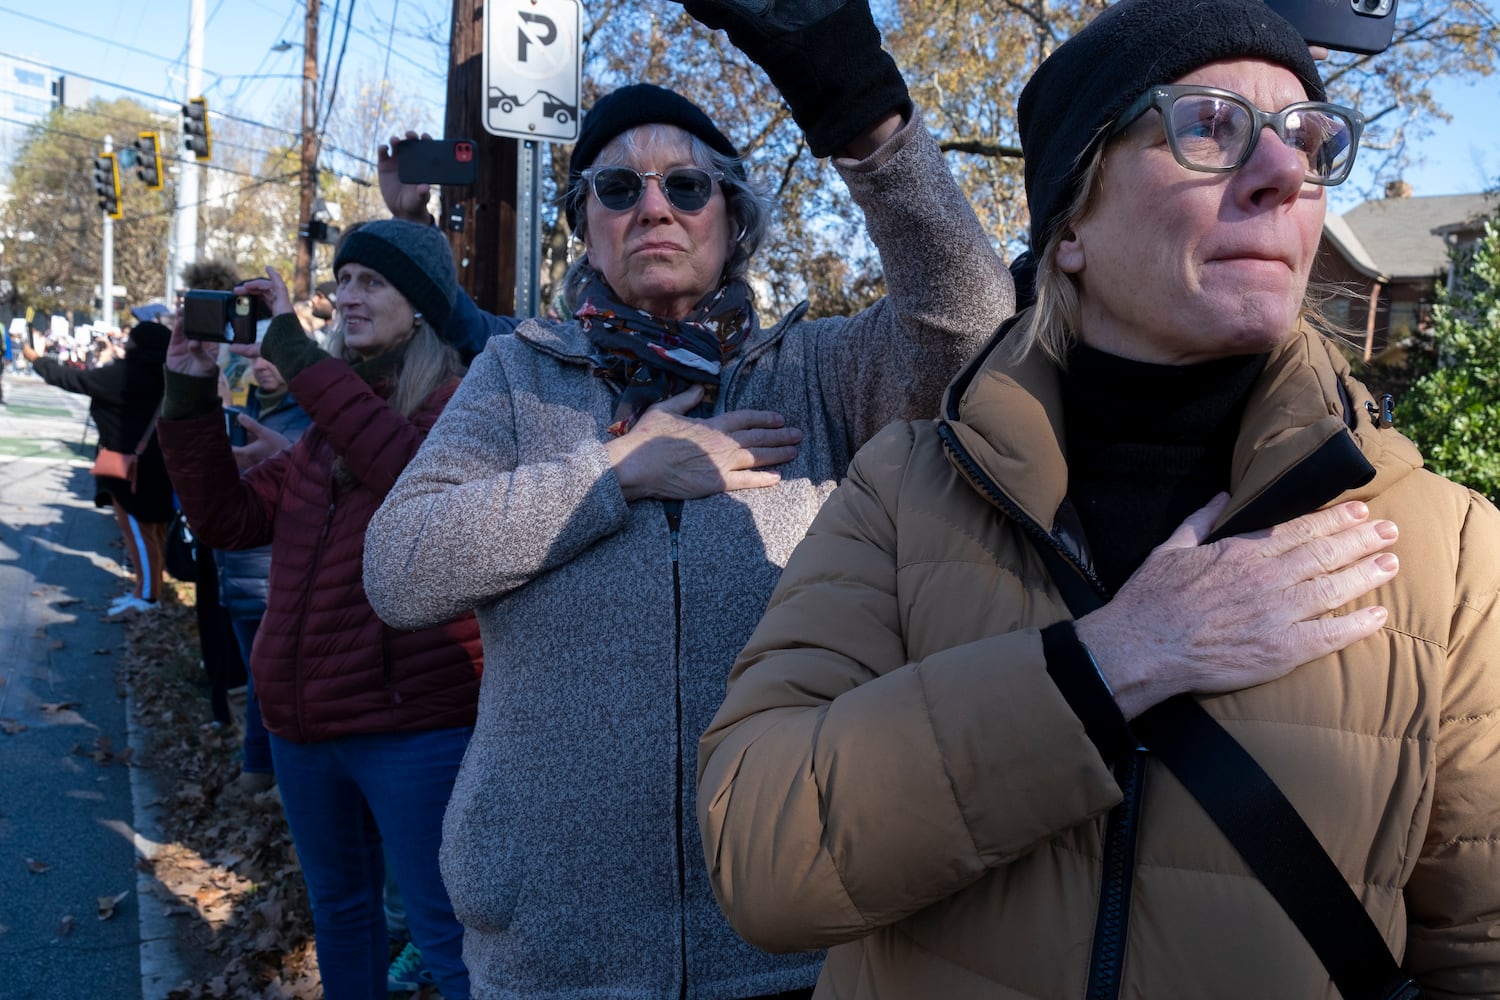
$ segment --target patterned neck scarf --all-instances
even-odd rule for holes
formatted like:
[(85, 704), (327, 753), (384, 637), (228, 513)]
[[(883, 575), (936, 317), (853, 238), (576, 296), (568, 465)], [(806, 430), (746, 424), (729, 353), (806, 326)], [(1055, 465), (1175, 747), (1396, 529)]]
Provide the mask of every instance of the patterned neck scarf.
[(685, 319), (665, 319), (621, 303), (596, 270), (583, 269), (576, 280), (583, 286), (574, 315), (597, 350), (592, 358), (595, 375), (622, 390), (608, 432), (617, 437), (627, 432), (647, 407), (698, 384), (705, 386), (704, 404), (711, 404), (717, 396), (722, 369), (741, 349), (755, 320), (747, 286), (737, 281), (724, 284), (701, 299)]

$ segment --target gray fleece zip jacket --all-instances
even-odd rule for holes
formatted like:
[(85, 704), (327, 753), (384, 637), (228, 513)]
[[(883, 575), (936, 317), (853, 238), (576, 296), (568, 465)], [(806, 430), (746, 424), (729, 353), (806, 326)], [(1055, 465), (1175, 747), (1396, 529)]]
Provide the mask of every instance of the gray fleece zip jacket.
[(604, 451), (615, 395), (589, 368), (590, 343), (576, 322), (525, 321), (511, 335), (493, 337), (368, 529), (364, 580), (372, 606), (393, 627), (416, 628), (474, 609), (481, 624), (486, 659), (477, 725), (447, 811), (442, 850), (443, 877), (465, 930), (465, 954), (475, 998), (612, 998), (726, 1000), (812, 986), (822, 953), (767, 955), (738, 938), (716, 906), (703, 863), (694, 805), (697, 740), (723, 699), (728, 671), (761, 615), (784, 564), (861, 444), (889, 421), (933, 415), (946, 382), (1013, 309), (1012, 283), (926, 129), (914, 119), (870, 158), (838, 164), (881, 253), (889, 296), (856, 316), (806, 320), (801, 306), (770, 329), (756, 329), (724, 377), (715, 410), (775, 409), (804, 434), (797, 459), (781, 468), (778, 485), (685, 501), (675, 534), (657, 500), (626, 502)]

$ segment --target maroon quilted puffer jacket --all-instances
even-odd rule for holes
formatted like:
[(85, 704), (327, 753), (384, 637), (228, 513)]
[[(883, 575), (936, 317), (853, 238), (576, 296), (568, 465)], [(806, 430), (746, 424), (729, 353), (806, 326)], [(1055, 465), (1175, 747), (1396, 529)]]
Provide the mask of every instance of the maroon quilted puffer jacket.
[[(473, 725), (482, 663), (479, 631), (472, 614), (420, 631), (385, 626), (368, 603), (361, 579), (367, 523), (425, 438), (457, 386), (457, 378), (438, 389), (409, 419), (399, 414), (345, 363), (329, 358), (308, 366), (291, 381), (291, 391), (312, 417), (313, 425), (295, 446), (239, 475), (219, 411), (187, 419), (159, 421), (159, 435), (178, 497), (199, 540), (215, 548), (236, 549), (272, 544), (267, 611), (257, 634), (250, 664), (266, 727), (280, 737), (299, 744), (360, 733), (421, 730)], [(359, 484), (334, 495), (334, 462), (339, 454)]]

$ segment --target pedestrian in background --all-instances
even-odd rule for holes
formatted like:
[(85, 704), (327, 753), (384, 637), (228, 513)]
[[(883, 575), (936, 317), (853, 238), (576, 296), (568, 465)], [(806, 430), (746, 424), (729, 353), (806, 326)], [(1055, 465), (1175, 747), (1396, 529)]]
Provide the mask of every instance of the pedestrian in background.
[[(1500, 995), (1500, 518), (1484, 497), (1432, 474), (1352, 373), (1338, 345), (1317, 333), (1307, 286), (1325, 221), (1328, 186), (1345, 180), (1360, 142), (1360, 113), (1330, 103), (1304, 40), (1260, 0), (1122, 0), (1055, 49), (1020, 93), (1019, 123), (1036, 266), (1036, 306), (1012, 322), (949, 388), (939, 420), (891, 425), (861, 452), (792, 559), (700, 745), (699, 810), (713, 882), (736, 928), (768, 948), (830, 947), (818, 994), (832, 998), (1380, 998), (1417, 996), (1492, 998)], [(1289, 848), (1277, 837), (1301, 819), (1308, 839)], [(1327, 865), (1330, 882), (1275, 877)], [(1319, 933), (1337, 935), (1345, 953), (1314, 951)], [(1264, 868), (1237, 846), (1270, 843)]]
[[(231, 350), (249, 357), (251, 382), (243, 410), (226, 409), (235, 460), (242, 473), (296, 443), (312, 420), (292, 396), (289, 386), (273, 363), (259, 354), (259, 345), (231, 345)], [(244, 664), (250, 664), (256, 632), (265, 613), (271, 561), (271, 545), (241, 550), (219, 550), (213, 554), (219, 570), (219, 600), (227, 614)], [(269, 739), (255, 694), (253, 672), (247, 672), (240, 786), (253, 794), (274, 785), (274, 768)]]
[(113, 603), (108, 610), (109, 616), (153, 611), (159, 602), (164, 569), (163, 550), (167, 527), (174, 514), (173, 493), (157, 437), (157, 423), (163, 396), (162, 368), (171, 331), (159, 322), (141, 322), (131, 329), (123, 359), (92, 369), (75, 367), (38, 353), (30, 344), (23, 345), (23, 354), (37, 375), (51, 385), (90, 397), (89, 413), (98, 431), (98, 447), (133, 455), (144, 441), (137, 461), (135, 482), (104, 476), (95, 477), (95, 506), (113, 508), (133, 574), (131, 590)]
[[(822, 962), (820, 954), (768, 955), (741, 941), (718, 912), (701, 862), (692, 803), (696, 737), (721, 699), (727, 668), (748, 635), (789, 553), (859, 445), (891, 419), (930, 414), (946, 379), (1012, 309), (1010, 277), (955, 183), (861, 1), (824, 22), (827, 4), (778, 5), (779, 16), (811, 17), (793, 46), (762, 57), (818, 155), (830, 155), (863, 211), (884, 266), (889, 296), (857, 315), (805, 319), (805, 306), (762, 323), (754, 307), (748, 269), (770, 219), (735, 145), (702, 109), (675, 92), (643, 83), (617, 88), (588, 110), (570, 164), (565, 210), (586, 251), (568, 273), (568, 319), (523, 319), (511, 334), (489, 337), (456, 397), (376, 517), (367, 536), (366, 580), (373, 603), (392, 625), (409, 629), (477, 608), (487, 656), (479, 723), (447, 814), (443, 872), (466, 928), (465, 951), (477, 991), (487, 996), (573, 998), (608, 996), (743, 998), (810, 989)], [(845, 66), (834, 88), (808, 84), (797, 68), (821, 59)], [(785, 25), (755, 19), (735, 42), (785, 35)]]
[(276, 780), (312, 902), (319, 967), (328, 1000), (368, 999), (385, 993), (389, 956), (382, 900), (385, 849), (401, 886), (409, 929), (446, 1000), (468, 1000), (469, 984), (462, 956), (462, 933), (437, 870), (442, 816), (474, 722), (481, 661), (478, 628), (471, 614), (418, 630), (391, 629), (373, 614), (360, 579), (368, 520), (418, 448), (457, 386), (463, 368), (439, 335), (450, 314), (458, 283), (449, 246), (438, 230), (387, 220), (368, 224), (341, 242), (334, 260), (342, 312), (325, 352), (303, 332), (279, 275), (246, 283), (238, 290), (263, 297), (274, 315), (259, 351), (281, 374), (313, 423), (295, 444), (241, 472), (234, 460), (216, 390), (217, 370), (212, 347), (173, 333), (161, 437), (184, 509), (199, 540), (220, 550), (272, 546), (267, 603), (251, 652), (255, 691), (269, 736)]

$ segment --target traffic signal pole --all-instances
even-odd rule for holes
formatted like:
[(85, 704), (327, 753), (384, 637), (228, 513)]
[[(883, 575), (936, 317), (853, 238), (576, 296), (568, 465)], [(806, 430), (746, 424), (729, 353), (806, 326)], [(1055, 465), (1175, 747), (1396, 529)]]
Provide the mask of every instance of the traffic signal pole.
[[(95, 325), (111, 327), (115, 326), (112, 290), (114, 286), (113, 277), (114, 264), (113, 243), (113, 217), (107, 209), (101, 209), (102, 215), (101, 290), (100, 306), (95, 318)], [(110, 155), (113, 151), (112, 136), (105, 135), (103, 141), (103, 152)]]
[[(201, 169), (196, 159), (187, 157), (185, 144), (179, 148), (174, 219), (175, 236), (167, 284), (168, 302), (173, 302), (183, 267), (198, 257), (198, 221)], [(190, 12), (185, 101), (201, 92), (204, 24), (204, 0), (189, 0)]]

